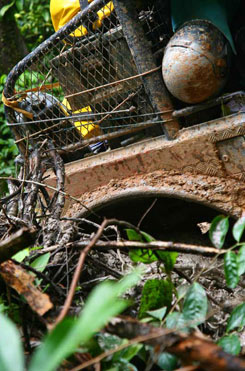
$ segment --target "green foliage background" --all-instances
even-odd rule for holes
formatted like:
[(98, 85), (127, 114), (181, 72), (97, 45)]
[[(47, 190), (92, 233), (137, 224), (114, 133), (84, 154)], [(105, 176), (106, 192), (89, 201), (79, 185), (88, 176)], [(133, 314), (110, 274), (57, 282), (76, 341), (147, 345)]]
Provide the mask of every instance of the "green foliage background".
[[(33, 0), (29, 1), (19, 0), (14, 0), (7, 6), (0, 9), (0, 17), (6, 16), (10, 17), (14, 17), (27, 46), (28, 50), (31, 51), (52, 34), (53, 30), (49, 9), (49, 1), (45, 0)], [(9, 176), (14, 173), (14, 159), (18, 152), (18, 150), (14, 142), (10, 129), (7, 127), (4, 112), (4, 107), (2, 103), (0, 106), (0, 176)], [(8, 71), (7, 70), (5, 75), (0, 76), (0, 94), (2, 94)], [(0, 194), (5, 191), (4, 183), (0, 182)]]
[(14, 15), (15, 19), (28, 47), (29, 51), (33, 50), (37, 46), (46, 39), (53, 33), (53, 29), (49, 9), (49, 1), (45, 0), (33, 0), (29, 1), (19, 0), (15, 0), (15, 11)]

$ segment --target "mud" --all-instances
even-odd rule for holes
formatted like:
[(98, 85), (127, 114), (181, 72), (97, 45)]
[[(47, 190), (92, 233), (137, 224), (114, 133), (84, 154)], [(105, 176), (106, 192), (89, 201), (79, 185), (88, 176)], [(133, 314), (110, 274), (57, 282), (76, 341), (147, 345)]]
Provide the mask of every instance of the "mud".
[[(190, 201), (200, 203), (213, 208), (217, 209), (217, 212), (222, 212), (239, 218), (245, 206), (245, 183), (229, 178), (225, 178), (188, 174), (183, 174), (173, 171), (163, 171), (159, 170), (145, 175), (140, 175), (134, 176), (121, 180), (112, 180), (105, 186), (99, 187), (95, 190), (91, 192), (87, 192), (78, 200), (88, 208), (97, 210), (110, 203), (115, 203), (123, 199), (136, 198), (140, 196), (164, 196), (176, 198), (186, 199)], [(89, 214), (88, 210), (76, 201), (70, 201), (66, 208), (66, 216), (70, 217), (78, 214), (84, 216)]]

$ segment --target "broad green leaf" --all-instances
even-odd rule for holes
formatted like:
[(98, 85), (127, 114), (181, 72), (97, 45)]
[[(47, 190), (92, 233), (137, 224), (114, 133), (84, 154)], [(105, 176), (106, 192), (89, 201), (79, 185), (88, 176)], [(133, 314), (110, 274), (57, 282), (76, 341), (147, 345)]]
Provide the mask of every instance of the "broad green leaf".
[[(173, 270), (174, 265), (176, 262), (178, 255), (178, 253), (176, 252), (171, 252), (157, 251), (153, 251), (153, 253), (156, 257), (156, 258), (164, 263), (165, 270), (168, 274), (169, 273)], [(150, 242), (155, 241), (155, 238), (145, 232), (140, 231), (143, 237), (146, 242)]]
[(143, 240), (141, 234), (140, 234), (133, 229), (126, 229), (126, 231), (127, 237), (129, 241), (139, 241), (143, 242)]
[(15, 3), (17, 8), (19, 12), (22, 10), (23, 10), (23, 0), (16, 0)]
[(170, 329), (175, 328), (177, 328), (177, 323), (178, 325), (179, 318), (181, 314), (178, 312), (171, 312), (173, 313), (169, 313), (166, 318), (166, 327)]
[(148, 233), (141, 231), (141, 234), (146, 242), (151, 242), (155, 241), (155, 238), (148, 234)]
[(238, 265), (237, 257), (235, 253), (231, 251), (229, 251), (225, 254), (224, 259), (224, 267), (226, 282), (228, 287), (231, 288), (235, 288), (239, 282)]
[[(154, 253), (149, 249), (133, 249), (129, 252), (129, 256), (132, 261), (138, 263), (140, 262), (146, 264), (150, 264), (153, 262), (158, 260)], [(130, 241), (137, 241), (144, 242), (144, 240), (147, 242), (151, 242), (155, 240), (153, 237), (146, 233), (141, 231), (139, 235), (135, 230), (131, 229), (126, 229), (127, 236)]]
[(4, 16), (9, 9), (15, 4), (15, 0), (10, 3), (4, 6), (0, 9), (0, 19)]
[(29, 257), (30, 252), (29, 248), (27, 248), (25, 249), (21, 251), (20, 251), (13, 256), (12, 258), (19, 262), (22, 262), (28, 255)]
[(173, 269), (174, 265), (176, 262), (178, 255), (178, 253), (176, 252), (169, 252), (159, 251), (155, 251), (155, 253), (159, 260), (163, 262), (164, 264), (165, 269), (166, 273), (170, 273)]
[(218, 345), (226, 352), (233, 355), (239, 355), (239, 354), (241, 350), (241, 346), (239, 338), (237, 335), (233, 334), (234, 335), (225, 336), (218, 341)]
[(142, 292), (140, 305), (139, 312), (139, 318), (141, 319), (147, 316), (147, 313), (150, 311), (165, 307), (165, 305), (168, 309), (171, 307), (172, 297), (172, 291), (173, 287), (171, 282), (167, 280), (151, 279), (146, 281), (143, 288)]
[(208, 303), (205, 290), (203, 288), (200, 284), (194, 282), (188, 290), (184, 300), (183, 309), (183, 316), (187, 323), (188, 327), (192, 327), (196, 326), (205, 321), (206, 316), (208, 308)]
[(45, 371), (54, 371), (63, 360), (74, 352), (79, 345), (89, 340), (95, 332), (100, 330), (110, 318), (118, 314), (128, 306), (128, 302), (118, 298), (128, 289), (136, 284), (140, 278), (140, 271), (138, 270), (125, 277), (120, 282), (106, 282), (98, 286), (93, 290), (88, 299), (81, 314), (77, 320), (69, 321), (65, 321), (61, 323), (48, 335), (39, 349), (35, 352), (30, 364), (29, 371), (40, 371), (45, 363)]
[(24, 371), (24, 354), (21, 343), (20, 336), (16, 327), (6, 316), (0, 313), (0, 371)]
[(104, 352), (115, 348), (123, 343), (124, 339), (122, 339), (115, 335), (111, 335), (107, 333), (105, 333), (99, 332), (96, 336), (97, 341), (99, 346)]
[(157, 364), (162, 370), (171, 371), (175, 370), (176, 369), (178, 365), (178, 361), (177, 357), (169, 353), (165, 352), (162, 352), (158, 358)]
[(133, 249), (129, 251), (129, 256), (132, 261), (136, 263), (140, 263), (139, 262), (146, 264), (150, 264), (153, 262), (157, 261), (158, 259), (152, 250), (148, 249)]
[(190, 286), (188, 284), (184, 284), (180, 286), (177, 289), (178, 299), (180, 300), (185, 297), (186, 294)]
[(238, 274), (240, 277), (243, 273), (244, 275), (245, 269), (245, 245), (243, 245), (239, 250), (237, 256), (238, 270)]
[(238, 305), (232, 312), (227, 324), (227, 332), (229, 332), (234, 329), (236, 328), (245, 326), (245, 303), (241, 303), (243, 304)]
[(165, 307), (158, 309), (150, 311), (145, 312), (150, 315), (152, 317), (160, 321), (162, 321), (162, 320), (164, 317), (167, 311), (167, 307), (165, 305)]
[(50, 257), (50, 253), (45, 253), (47, 254), (42, 255), (37, 258), (30, 264), (32, 268), (36, 269), (38, 271), (43, 272), (45, 269), (48, 263)]
[(218, 216), (212, 221), (211, 226), (209, 232), (209, 236), (211, 241), (216, 248), (222, 248), (224, 244), (226, 235), (228, 231), (229, 227), (229, 218), (222, 215), (219, 216)]
[(234, 239), (238, 242), (240, 242), (240, 240), (244, 231), (245, 227), (245, 216), (242, 216), (242, 217), (238, 219), (236, 223), (234, 225), (232, 231)]
[[(128, 347), (116, 353), (115, 354), (112, 358), (113, 361), (119, 361), (117, 360), (123, 361), (121, 360), (127, 361), (129, 362), (133, 357), (137, 355), (140, 350), (142, 349), (143, 345), (139, 344), (135, 344), (133, 345)], [(123, 339), (122, 344), (126, 344), (128, 341)], [(115, 343), (113, 348), (117, 347), (116, 346)]]
[(169, 329), (180, 329), (183, 331), (187, 330), (186, 329), (185, 319), (182, 313), (177, 312), (173, 312), (169, 314), (168, 314), (166, 318), (166, 327)]

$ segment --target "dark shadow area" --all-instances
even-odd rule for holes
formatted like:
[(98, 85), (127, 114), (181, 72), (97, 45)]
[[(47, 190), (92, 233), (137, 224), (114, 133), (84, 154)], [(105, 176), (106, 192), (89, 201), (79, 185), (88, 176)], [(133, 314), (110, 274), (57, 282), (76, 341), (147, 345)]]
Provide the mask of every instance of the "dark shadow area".
[[(208, 235), (208, 233), (202, 234), (198, 223), (210, 223), (220, 212), (207, 206), (180, 199), (165, 197), (158, 198), (152, 197), (139, 197), (132, 199), (128, 198), (105, 206), (95, 211), (101, 216), (108, 218), (115, 218), (127, 221), (137, 226), (141, 219), (140, 229), (152, 235), (157, 239), (175, 241), (173, 242), (191, 243), (203, 245), (211, 245)], [(94, 216), (90, 215), (89, 219), (98, 222)]]

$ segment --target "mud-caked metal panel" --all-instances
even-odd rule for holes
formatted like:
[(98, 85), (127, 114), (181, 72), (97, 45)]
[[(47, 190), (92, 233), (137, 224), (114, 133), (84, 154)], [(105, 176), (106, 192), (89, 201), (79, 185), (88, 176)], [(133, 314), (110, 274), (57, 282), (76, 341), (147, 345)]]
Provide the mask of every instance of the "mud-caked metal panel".
[(225, 169), (228, 175), (232, 175), (232, 177), (235, 177), (241, 180), (245, 180), (245, 136), (239, 136), (233, 138), (222, 141), (217, 143), (217, 147), (219, 152), (220, 158), (222, 161)]

